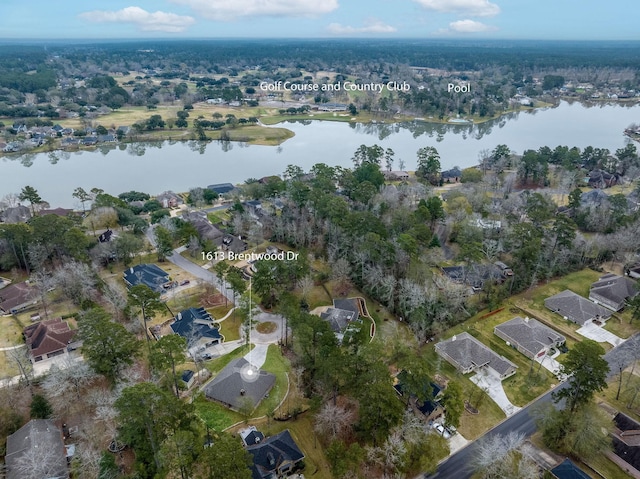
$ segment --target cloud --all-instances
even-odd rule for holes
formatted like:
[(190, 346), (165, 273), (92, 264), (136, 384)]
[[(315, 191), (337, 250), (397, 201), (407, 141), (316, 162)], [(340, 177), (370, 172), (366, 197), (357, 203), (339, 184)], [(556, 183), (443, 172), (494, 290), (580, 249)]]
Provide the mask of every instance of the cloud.
[(332, 23), (326, 28), (330, 33), (336, 35), (347, 35), (365, 33), (371, 33), (375, 34), (386, 33), (392, 33), (397, 31), (396, 28), (386, 24), (379, 20), (373, 19), (364, 20), (364, 27), (356, 27), (348, 26), (337, 23)]
[(498, 29), (496, 27), (484, 24), (483, 23), (468, 19), (462, 20), (453, 22), (449, 24), (449, 31), (453, 32), (462, 33), (476, 33), (481, 32), (494, 31)]
[(482, 17), (487, 16), (494, 16), (500, 13), (500, 7), (496, 4), (489, 2), (489, 0), (413, 0), (427, 9), (443, 13), (456, 13), (465, 15)]
[(250, 17), (270, 16), (275, 17), (313, 17), (328, 13), (338, 8), (338, 0), (317, 0), (313, 1), (307, 0), (168, 0), (174, 4), (185, 5), (191, 8), (207, 19), (227, 21)]
[(88, 21), (100, 23), (130, 23), (136, 25), (140, 30), (147, 31), (158, 31), (172, 33), (178, 33), (183, 31), (188, 27), (195, 23), (195, 18), (188, 16), (181, 16), (176, 14), (159, 11), (153, 12), (148, 12), (141, 8), (132, 6), (116, 11), (101, 11), (99, 10), (81, 13), (79, 16)]

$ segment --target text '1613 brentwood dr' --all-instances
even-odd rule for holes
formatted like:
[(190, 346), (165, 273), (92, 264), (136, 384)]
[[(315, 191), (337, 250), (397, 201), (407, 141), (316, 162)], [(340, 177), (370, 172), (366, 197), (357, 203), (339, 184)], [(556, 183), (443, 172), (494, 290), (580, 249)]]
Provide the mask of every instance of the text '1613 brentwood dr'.
[(226, 260), (233, 261), (246, 261), (253, 262), (261, 260), (281, 260), (279, 261), (288, 260), (298, 260), (299, 253), (288, 251), (282, 251), (275, 253), (235, 253), (231, 251), (218, 251), (214, 252), (208, 251), (210, 252), (202, 252), (202, 259), (209, 261), (213, 260), (218, 261)]

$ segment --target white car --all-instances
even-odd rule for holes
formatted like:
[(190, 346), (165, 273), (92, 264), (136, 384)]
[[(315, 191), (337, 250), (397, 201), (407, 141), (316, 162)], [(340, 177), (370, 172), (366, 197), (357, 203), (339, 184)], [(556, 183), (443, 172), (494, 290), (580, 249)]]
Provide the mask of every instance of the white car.
[(436, 423), (432, 426), (440, 435), (446, 439), (448, 439), (451, 437), (450, 434), (445, 428), (442, 424)]

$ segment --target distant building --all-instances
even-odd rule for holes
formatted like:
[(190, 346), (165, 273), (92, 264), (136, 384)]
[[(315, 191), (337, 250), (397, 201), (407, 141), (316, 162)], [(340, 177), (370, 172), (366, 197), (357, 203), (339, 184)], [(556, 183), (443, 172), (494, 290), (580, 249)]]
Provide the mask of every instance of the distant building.
[(409, 180), (410, 174), (406, 171), (395, 170), (393, 171), (383, 170), (382, 172), (385, 180), (390, 181), (405, 181)]
[(230, 183), (224, 183), (220, 184), (214, 184), (207, 186), (207, 189), (214, 191), (220, 195), (227, 193), (235, 189), (234, 185)]
[(180, 205), (184, 204), (184, 202), (180, 196), (175, 193), (171, 191), (166, 191), (156, 196), (156, 200), (161, 204), (163, 208), (174, 208)]

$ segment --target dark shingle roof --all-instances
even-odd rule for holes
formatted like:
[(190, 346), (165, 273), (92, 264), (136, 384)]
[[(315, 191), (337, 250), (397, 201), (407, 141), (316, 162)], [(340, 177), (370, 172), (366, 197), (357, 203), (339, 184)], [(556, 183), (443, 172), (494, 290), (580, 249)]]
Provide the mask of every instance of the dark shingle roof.
[(352, 321), (358, 318), (358, 314), (352, 311), (335, 308), (328, 308), (325, 312), (320, 314), (320, 316), (323, 320), (327, 321), (332, 329), (336, 333), (343, 333), (350, 321)]
[(518, 345), (527, 351), (532, 357), (543, 349), (565, 341), (565, 338), (557, 332), (534, 319), (516, 317), (495, 327), (495, 330), (500, 332), (512, 343)]
[(243, 398), (250, 398), (255, 408), (273, 386), (275, 382), (275, 375), (261, 370), (258, 370), (257, 379), (250, 381), (245, 380), (241, 373), (242, 369), (250, 364), (243, 357), (229, 363), (204, 389), (206, 397), (220, 402), (234, 409), (239, 409), (243, 404)]
[(565, 290), (545, 300), (545, 306), (549, 309), (561, 315), (582, 326), (590, 320), (598, 318), (605, 320), (611, 316), (611, 312), (605, 308), (596, 304), (569, 290)]
[(209, 338), (215, 340), (220, 340), (221, 336), (218, 329), (213, 327), (213, 319), (209, 313), (203, 308), (190, 308), (180, 312), (175, 318), (175, 322), (170, 325), (173, 332), (189, 340), (198, 340), (202, 338)]
[(156, 265), (152, 264), (142, 264), (131, 267), (124, 272), (124, 279), (127, 284), (131, 286), (142, 284), (146, 285), (154, 291), (163, 292), (163, 285), (169, 281), (169, 274), (164, 271)]
[[(333, 304), (334, 308), (353, 312), (359, 315), (360, 311), (359, 302), (357, 298), (347, 298), (345, 299), (334, 299)], [(357, 319), (357, 315), (353, 320)]]
[(219, 194), (223, 194), (233, 190), (235, 188), (233, 184), (229, 183), (223, 183), (221, 184), (215, 184), (207, 186), (207, 189), (214, 191)]
[(635, 296), (638, 292), (636, 284), (633, 280), (613, 274), (608, 274), (603, 276), (591, 285), (589, 297), (594, 300), (616, 311), (621, 310), (624, 306), (627, 298)]
[(288, 462), (295, 463), (300, 461), (305, 457), (291, 436), (289, 429), (270, 437), (258, 444), (253, 446), (247, 447), (247, 451), (252, 455), (254, 464), (252, 468), (253, 475), (253, 479), (260, 479), (268, 477), (280, 467), (283, 463)]

